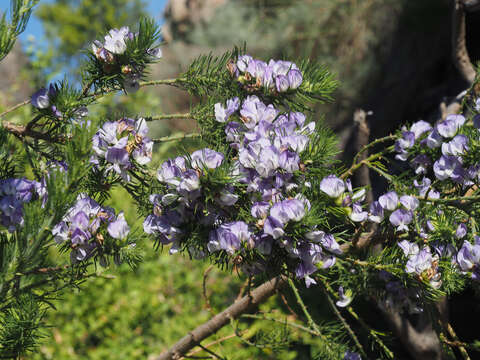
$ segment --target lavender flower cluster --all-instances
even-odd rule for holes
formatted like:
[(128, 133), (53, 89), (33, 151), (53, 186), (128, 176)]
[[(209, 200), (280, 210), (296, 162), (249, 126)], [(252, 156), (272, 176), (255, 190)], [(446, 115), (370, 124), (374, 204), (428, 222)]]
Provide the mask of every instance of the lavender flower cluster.
[[(185, 223), (196, 222), (210, 229), (208, 242), (194, 256), (201, 257), (221, 251), (232, 257), (236, 257), (254, 249), (258, 255), (253, 262), (242, 264), (245, 271), (262, 271), (275, 254), (281, 253), (295, 264), (293, 270), (298, 278), (305, 278), (307, 285), (315, 282), (310, 276), (320, 267), (326, 268), (335, 264), (335, 254), (340, 254), (341, 250), (333, 235), (316, 228), (302, 227), (303, 235), (294, 237), (289, 229), (291, 225), (300, 224), (310, 208), (310, 202), (302, 193), (298, 184), (305, 181), (302, 171), (305, 165), (301, 162), (300, 155), (307, 147), (315, 127), (314, 122), (305, 124), (306, 116), (298, 112), (282, 113), (272, 105), (265, 104), (256, 96), (250, 96), (241, 102), (238, 98), (228, 99), (225, 104), (215, 104), (215, 119), (224, 125), (226, 140), (235, 153), (228, 164), (230, 177), (238, 182), (239, 186), (232, 185), (218, 191), (213, 204), (205, 205), (201, 179), (209, 170), (214, 169), (227, 161), (223, 155), (210, 149), (200, 150), (192, 154), (190, 158), (180, 157), (163, 163), (157, 174), (158, 181), (167, 185), (167, 193), (152, 195), (151, 201), (154, 206), (153, 214), (148, 216), (144, 224), (145, 232), (156, 235), (163, 244), (173, 243), (171, 252), (178, 251), (186, 234), (183, 230)], [(240, 197), (249, 208), (251, 217), (239, 218), (235, 206)]]
[[(141, 79), (143, 71), (143, 66), (131, 62), (122, 55), (127, 51), (127, 46), (128, 42), (133, 40), (138, 37), (138, 33), (132, 33), (127, 25), (118, 29), (112, 29), (104, 38), (104, 43), (97, 40), (92, 43), (92, 50), (96, 58), (103, 63), (103, 68), (106, 73), (110, 73), (114, 71), (115, 65), (120, 66), (121, 72), (124, 76), (123, 81), (124, 89), (130, 93), (139, 90), (139, 80)], [(158, 48), (154, 48), (146, 50), (146, 55), (154, 59), (158, 59), (162, 57), (162, 51)]]
[(153, 142), (148, 136), (148, 128), (145, 119), (141, 118), (137, 120), (127, 118), (123, 118), (117, 121), (104, 123), (101, 129), (93, 136), (92, 143), (92, 147), (94, 154), (91, 159), (91, 163), (97, 166), (106, 165), (106, 172), (112, 171), (119, 175), (126, 181), (130, 181), (130, 176), (128, 171), (133, 168), (134, 162), (141, 165), (144, 165), (151, 161), (152, 154)]
[(125, 241), (130, 230), (128, 225), (124, 218), (123, 213), (119, 213), (116, 217), (113, 208), (103, 207), (85, 194), (80, 194), (77, 198), (76, 202), (67, 212), (61, 221), (52, 229), (52, 233), (57, 244), (68, 244), (71, 249), (70, 255), (72, 263), (74, 263), (88, 259), (94, 254), (96, 250), (101, 249), (106, 240), (104, 236), (107, 234), (115, 241)]
[(303, 79), (302, 73), (299, 69), (296, 64), (288, 61), (276, 60), (271, 59), (268, 64), (264, 61), (252, 58), (250, 55), (240, 55), (236, 62), (232, 62), (227, 65), (230, 72), (240, 83), (244, 84), (246, 89), (250, 91), (258, 90), (262, 88), (275, 91), (281, 93), (299, 88), (302, 83)]
[[(417, 175), (422, 175), (433, 174), (439, 181), (450, 180), (465, 187), (478, 183), (480, 172), (480, 167), (475, 164), (469, 164), (464, 160), (469, 150), (470, 142), (478, 140), (478, 131), (473, 139), (464, 116), (460, 114), (448, 115), (445, 120), (439, 122), (433, 127), (428, 123), (424, 121), (415, 122), (409, 129), (403, 127), (401, 135), (395, 144), (395, 149), (397, 153), (396, 158), (401, 161), (410, 161)], [(429, 193), (429, 196), (439, 196), (435, 193)], [(425, 181), (431, 181), (427, 177)]]
[(12, 178), (0, 180), (0, 225), (4, 226), (10, 232), (14, 232), (19, 226), (23, 226), (24, 222), (23, 213), (23, 205), (35, 199), (46, 197), (46, 188), (39, 182), (22, 178)]

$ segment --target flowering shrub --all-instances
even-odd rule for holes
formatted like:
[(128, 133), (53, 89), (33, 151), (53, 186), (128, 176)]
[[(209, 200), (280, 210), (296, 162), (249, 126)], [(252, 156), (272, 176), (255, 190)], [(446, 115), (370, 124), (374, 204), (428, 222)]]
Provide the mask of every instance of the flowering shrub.
[[(421, 120), (363, 148), (348, 169), (337, 165), (335, 136), (320, 123), (310, 108), (312, 102), (328, 100), (337, 83), (326, 69), (307, 61), (296, 63), (280, 60), (260, 61), (236, 49), (220, 58), (199, 57), (179, 78), (142, 83), (147, 65), (159, 59), (158, 32), (152, 21), (144, 20), (135, 33), (126, 27), (111, 30), (102, 41), (94, 41), (80, 91), (64, 81), (36, 91), (30, 100), (36, 115), (27, 125), (2, 124), (1, 137), (21, 139), (29, 168), (36, 180), (14, 177), (21, 169), (7, 160), (0, 170), (5, 179), (0, 180), (0, 224), (6, 231), (1, 232), (0, 244), (6, 248), (0, 291), (5, 310), (23, 306), (15, 297), (26, 295), (35, 303), (48, 302), (50, 292), (33, 293), (35, 277), (47, 274), (57, 293), (62, 287), (78, 285), (88, 275), (89, 265), (127, 262), (134, 267), (141, 259), (137, 244), (149, 238), (158, 246), (169, 246), (170, 254), (183, 253), (192, 258), (208, 260), (223, 268), (239, 270), (251, 279), (266, 277), (288, 280), (297, 301), (307, 319), (307, 326), (293, 326), (319, 338), (325, 359), (358, 359), (376, 355), (392, 359), (394, 355), (376, 331), (361, 323), (371, 339), (372, 351), (364, 348), (337, 307), (360, 319), (353, 309), (357, 298), (371, 299), (385, 313), (437, 315), (436, 301), (463, 290), (466, 286), (479, 287), (480, 245), (477, 222), (480, 178), (480, 101), (474, 99), (474, 86), (466, 93), (461, 113), (452, 114), (434, 124)], [(104, 118), (98, 124), (85, 108), (107, 93), (122, 90), (131, 92), (153, 83), (178, 86), (201, 98), (186, 116), (199, 122), (201, 149), (166, 161), (156, 169), (149, 168), (154, 144), (179, 138), (150, 139), (146, 122), (178, 116), (164, 113), (147, 118)], [(301, 279), (310, 290), (321, 289), (349, 340), (332, 331), (324, 336), (303, 303), (293, 280)], [(112, 187), (122, 186), (135, 201), (140, 215), (144, 216), (143, 229), (130, 229), (123, 214), (105, 205)], [(373, 184), (382, 195), (368, 202), (372, 184), (352, 184), (353, 175), (363, 166), (380, 175), (387, 184), (384, 188)], [(70, 255), (70, 263), (52, 267), (38, 249), (54, 244)], [(444, 329), (457, 342), (448, 324), (439, 324), (438, 337), (448, 347), (453, 342), (445, 338)], [(12, 156), (6, 140), (0, 158)], [(375, 145), (394, 142), (369, 155)], [(26, 327), (13, 318), (11, 326)], [(13, 346), (8, 351), (18, 357), (20, 353)]]

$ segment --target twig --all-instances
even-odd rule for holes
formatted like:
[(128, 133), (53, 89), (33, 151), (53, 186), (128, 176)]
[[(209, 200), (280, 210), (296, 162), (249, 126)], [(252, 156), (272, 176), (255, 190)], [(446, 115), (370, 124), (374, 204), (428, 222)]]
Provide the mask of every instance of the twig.
[[(358, 321), (361, 326), (372, 336), (376, 343), (381, 347), (384, 352), (390, 359), (394, 359), (394, 355), (390, 349), (383, 342), (376, 333), (376, 331), (363, 321), (363, 319), (359, 317), (359, 315), (355, 312), (351, 306), (347, 306), (346, 308), (349, 313), (354, 319)], [(315, 277), (320, 281), (321, 281), (324, 286), (329, 293), (334, 297), (338, 298), (338, 294), (333, 290), (328, 282), (321, 277)]]
[(176, 78), (172, 79), (165, 79), (148, 81), (144, 81), (139, 83), (140, 87), (146, 86), (161, 85), (174, 85), (185, 81), (185, 79), (179, 78)]
[[(223, 337), (208, 344), (203, 347), (207, 347), (206, 348), (213, 346), (227, 340), (238, 336), (234, 333)], [(185, 358), (190, 357), (195, 354), (204, 350), (202, 348), (191, 351), (189, 354), (185, 355)]]
[(237, 318), (241, 315), (252, 311), (261, 303), (271, 296), (281, 287), (285, 285), (287, 279), (283, 276), (278, 276), (266, 282), (252, 291), (249, 295), (245, 296), (240, 300), (236, 302), (222, 312), (218, 314), (208, 321), (189, 333), (181, 339), (169, 349), (154, 359), (158, 360), (175, 359), (179, 359), (196, 345), (209, 336), (213, 334), (226, 325), (233, 319)]
[(163, 114), (155, 115), (150, 117), (146, 117), (145, 119), (147, 122), (157, 120), (177, 119), (188, 119), (193, 118), (192, 114), (190, 113), (178, 113), (176, 114)]
[(352, 339), (363, 357), (367, 358), (369, 358), (368, 357), (363, 347), (359, 341), (357, 337), (347, 322), (343, 317), (337, 308), (330, 296), (330, 295), (326, 289), (325, 287), (323, 290), (328, 302), (334, 313), (340, 321), (345, 329), (346, 329)]
[[(454, 341), (458, 343), (460, 342), (453, 328), (450, 323), (448, 323), (446, 324), (447, 330), (448, 332)], [(471, 360), (469, 356), (467, 351), (464, 346), (459, 345), (458, 348), (464, 360)]]
[(173, 141), (177, 141), (190, 138), (200, 138), (201, 136), (201, 134), (197, 133), (189, 133), (191, 134), (186, 134), (174, 136), (167, 136), (151, 140), (155, 143), (160, 143)]
[(308, 333), (315, 336), (320, 336), (321, 334), (317, 332), (316, 331), (301, 325), (293, 322), (284, 321), (274, 318), (263, 315), (263, 316), (251, 314), (245, 314), (240, 317), (245, 318), (249, 318), (253, 319), (264, 320), (278, 323), (292, 327)]
[(319, 327), (318, 326), (314, 321), (304, 303), (303, 300), (300, 295), (298, 290), (295, 285), (293, 281), (289, 277), (288, 282), (288, 283), (294, 293), (296, 299), (303, 312), (307, 319), (307, 323), (309, 327), (318, 333), (320, 333)]
[(26, 99), (28, 100), (24, 100), (24, 101), (13, 106), (0, 114), (0, 118), (1, 118), (7, 114), (14, 111), (15, 110), (21, 107), (30, 103), (30, 99)]
[(204, 351), (210, 354), (216, 358), (221, 360), (225, 360), (224, 358), (216, 354), (216, 353), (212, 351), (200, 344), (197, 345)]
[(362, 153), (376, 145), (381, 143), (383, 142), (392, 141), (396, 139), (396, 136), (394, 135), (390, 135), (380, 138), (377, 139), (371, 142), (362, 148), (358, 152), (355, 156), (353, 160), (353, 162), (354, 164), (358, 162), (359, 158)]
[(388, 153), (394, 150), (394, 146), (393, 145), (384, 149), (383, 151), (373, 154), (367, 158), (363, 160), (358, 163), (355, 163), (339, 177), (343, 179), (344, 179), (350, 176), (363, 165), (367, 165), (372, 161), (380, 158), (387, 153)]
[(205, 271), (203, 275), (203, 281), (202, 286), (203, 292), (202, 292), (205, 302), (207, 309), (210, 313), (213, 313), (213, 311), (207, 294), (206, 283), (209, 272), (213, 269), (212, 265), (210, 265)]

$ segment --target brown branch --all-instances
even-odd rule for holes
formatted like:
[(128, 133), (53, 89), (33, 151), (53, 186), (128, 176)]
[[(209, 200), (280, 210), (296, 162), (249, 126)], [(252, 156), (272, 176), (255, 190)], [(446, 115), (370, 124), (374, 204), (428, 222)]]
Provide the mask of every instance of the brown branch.
[(9, 113), (21, 107), (30, 103), (30, 97), (29, 99), (22, 101), (24, 102), (19, 103), (8, 109), (0, 114), (0, 118)]
[(466, 35), (465, 12), (465, 2), (461, 0), (453, 0), (452, 23), (452, 42), (453, 60), (455, 65), (464, 79), (469, 83), (473, 83), (475, 79), (476, 73), (470, 59), (466, 45)]
[(154, 360), (179, 359), (195, 346), (203, 340), (213, 334), (226, 325), (233, 319), (237, 318), (242, 314), (254, 311), (258, 305), (274, 294), (280, 287), (284, 286), (287, 280), (284, 276), (278, 276), (261, 285), (217, 315), (205, 323), (201, 325), (180, 340), (168, 350), (163, 353)]
[(7, 131), (18, 137), (24, 139), (22, 138), (28, 137), (40, 140), (43, 140), (54, 143), (61, 143), (65, 142), (62, 139), (54, 138), (47, 134), (42, 133), (31, 129), (27, 126), (19, 125), (8, 122), (3, 124), (3, 128)]

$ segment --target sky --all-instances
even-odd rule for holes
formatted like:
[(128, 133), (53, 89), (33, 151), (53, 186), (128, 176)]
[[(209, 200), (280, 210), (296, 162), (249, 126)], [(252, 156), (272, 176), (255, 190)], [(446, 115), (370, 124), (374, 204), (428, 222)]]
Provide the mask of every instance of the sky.
[[(42, 40), (44, 32), (43, 31), (42, 25), (38, 18), (35, 17), (35, 9), (26, 29), (25, 32), (20, 35), (20, 39), (24, 45), (29, 37), (33, 35), (41, 46), (42, 43), (46, 45), (46, 42)], [(162, 16), (163, 10), (166, 4), (167, 0), (146, 0), (147, 6), (147, 12), (153, 17), (160, 23), (162, 23)], [(0, 0), (0, 11), (4, 12), (10, 9), (10, 0)], [(53, 2), (53, 0), (41, 0), (40, 3), (49, 3)]]

